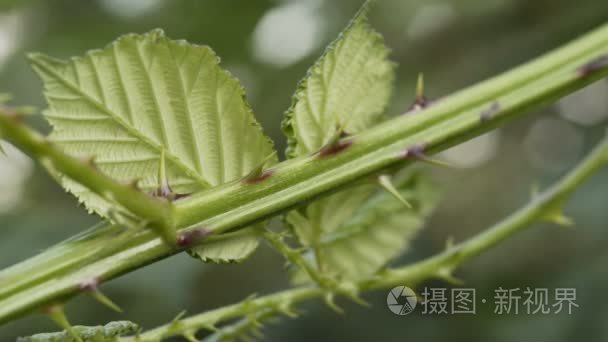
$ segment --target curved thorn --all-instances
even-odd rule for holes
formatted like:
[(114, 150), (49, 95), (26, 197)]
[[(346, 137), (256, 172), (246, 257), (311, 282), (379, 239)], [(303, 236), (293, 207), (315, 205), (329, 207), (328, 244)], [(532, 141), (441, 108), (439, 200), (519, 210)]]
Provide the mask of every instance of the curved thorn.
[(328, 292), (324, 295), (323, 299), (327, 306), (334, 311), (339, 314), (344, 314), (344, 310), (335, 303), (335, 297), (333, 293), (332, 292)]
[(200, 342), (200, 340), (195, 337), (195, 333), (192, 331), (185, 331), (187, 332), (183, 332), (182, 335), (187, 341), (192, 342)]
[(97, 289), (92, 291), (91, 292), (91, 296), (100, 303), (105, 306), (116, 312), (121, 313), (123, 312), (122, 308), (121, 308), (114, 302), (108, 297), (99, 290)]

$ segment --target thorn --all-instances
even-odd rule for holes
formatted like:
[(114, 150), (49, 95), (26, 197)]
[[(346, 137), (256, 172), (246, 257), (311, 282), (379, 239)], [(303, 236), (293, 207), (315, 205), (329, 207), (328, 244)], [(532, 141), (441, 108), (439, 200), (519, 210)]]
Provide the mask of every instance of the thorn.
[(298, 313), (294, 310), (292, 308), (290, 303), (280, 303), (276, 309), (278, 311), (286, 316), (288, 316), (290, 318), (296, 318), (298, 317)]
[(608, 68), (608, 54), (606, 54), (598, 57), (578, 68), (577, 72), (581, 77), (585, 77), (603, 69)]
[(167, 201), (172, 202), (189, 196), (192, 194), (181, 194), (175, 192), (171, 189), (166, 171), (165, 151), (161, 149), (161, 153), (159, 166), (159, 170), (157, 178), (157, 188), (152, 194), (152, 196), (166, 199)]
[(421, 144), (417, 144), (407, 149), (399, 154), (400, 159), (410, 158), (414, 159), (434, 165), (449, 168), (453, 168), (454, 166), (444, 161), (428, 157), (428, 156), (424, 154), (425, 146)]
[(186, 315), (186, 310), (182, 310), (176, 317), (174, 317), (168, 325), (168, 330), (172, 332), (173, 333), (178, 333), (180, 332), (181, 324), (180, 320)]
[(395, 187), (392, 183), (390, 176), (385, 174), (386, 175), (380, 175), (378, 178), (378, 182), (380, 185), (382, 187), (392, 195), (398, 200), (404, 204), (406, 208), (411, 209), (413, 208), (411, 204), (406, 200), (403, 197)]
[(544, 220), (551, 223), (564, 227), (571, 227), (574, 225), (574, 221), (569, 217), (565, 216), (561, 211), (555, 211), (544, 216), (543, 219)]
[(164, 148), (161, 152), (157, 182), (158, 186), (154, 196), (165, 198), (172, 201), (172, 195), (173, 193), (170, 187), (166, 173), (165, 150), (164, 152)]
[(448, 250), (452, 248), (455, 244), (455, 240), (453, 236), (449, 236), (446, 240), (446, 242), (445, 249)]
[(49, 307), (47, 312), (52, 321), (56, 324), (61, 328), (67, 331), (75, 340), (79, 342), (84, 342), (80, 337), (74, 330), (67, 318), (63, 309), (62, 305), (54, 305)]
[(530, 197), (533, 199), (537, 198), (540, 194), (540, 187), (538, 183), (536, 182), (534, 182), (530, 187)]
[(357, 304), (364, 307), (371, 307), (371, 304), (362, 298), (356, 293), (350, 293), (352, 294), (348, 294), (347, 297)]
[(204, 323), (200, 325), (201, 327), (202, 328), (212, 332), (217, 332), (219, 329), (212, 323)]
[(416, 87), (416, 100), (417, 102), (424, 101), (424, 77), (423, 73), (419, 73), (418, 75)]
[(345, 295), (346, 297), (350, 299), (354, 302), (362, 306), (366, 307), (370, 307), (371, 305), (366, 301), (360, 297), (358, 288), (354, 283), (348, 282), (344, 282), (338, 285), (338, 293)]
[(432, 103), (428, 99), (424, 94), (424, 77), (423, 73), (419, 73), (417, 79), (416, 86), (415, 97), (414, 101), (407, 112), (405, 114), (411, 113), (413, 112), (417, 112), (429, 106)]
[(80, 286), (81, 290), (90, 292), (91, 296), (101, 304), (107, 307), (116, 312), (122, 313), (124, 311), (108, 297), (101, 292), (98, 287), (99, 283), (99, 278), (93, 278), (84, 282)]
[(174, 317), (171, 323), (178, 323), (187, 313), (187, 311), (186, 310), (182, 310), (176, 317)]
[(344, 310), (337, 305), (334, 300), (335, 298), (334, 294), (332, 292), (328, 292), (324, 295), (323, 299), (327, 306), (334, 311), (339, 314), (344, 314)]
[(176, 241), (177, 246), (183, 248), (187, 248), (207, 237), (213, 232), (205, 228), (198, 228), (178, 233)]
[(195, 332), (191, 331), (185, 331), (187, 332), (183, 332), (182, 335), (187, 341), (192, 342), (201, 342), (195, 336)]
[(257, 293), (253, 293), (251, 294), (244, 299), (245, 302), (250, 302), (259, 296), (258, 295)]
[(256, 184), (261, 182), (265, 180), (273, 175), (274, 171), (269, 169), (265, 170), (264, 169), (269, 161), (276, 157), (277, 153), (278, 152), (274, 151), (263, 159), (257, 167), (256, 167), (248, 174), (243, 178), (244, 182), (248, 184)]
[(260, 328), (263, 326), (261, 322), (259, 320), (255, 313), (251, 312), (253, 313), (248, 314), (248, 320), (252, 327), (256, 328)]
[(346, 149), (352, 145), (354, 141), (343, 139), (351, 136), (345, 131), (346, 121), (341, 124), (337, 124), (334, 133), (328, 140), (319, 150), (317, 153), (320, 158), (331, 156), (338, 154)]
[(331, 156), (336, 155), (343, 151), (349, 147), (353, 144), (353, 141), (349, 139), (350, 140), (341, 140), (335, 143), (328, 145), (323, 146), (318, 152), (318, 157), (323, 158)]
[(452, 270), (447, 268), (443, 268), (438, 271), (437, 276), (438, 278), (443, 280), (450, 284), (457, 286), (465, 285), (463, 284), (465, 283), (463, 280), (456, 277), (452, 274)]
[(484, 122), (491, 120), (496, 114), (496, 113), (500, 111), (500, 107), (499, 102), (495, 101), (486, 109), (481, 111), (480, 115), (480, 119), (483, 123)]
[(98, 290), (96, 290), (91, 292), (91, 294), (98, 302), (116, 312), (121, 313), (124, 311), (115, 303), (108, 297)]

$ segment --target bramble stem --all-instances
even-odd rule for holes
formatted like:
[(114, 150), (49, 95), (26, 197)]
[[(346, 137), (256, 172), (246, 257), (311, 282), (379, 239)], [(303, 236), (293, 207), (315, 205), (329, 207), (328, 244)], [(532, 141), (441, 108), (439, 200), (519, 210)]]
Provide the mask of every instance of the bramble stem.
[[(423, 281), (432, 278), (442, 279), (450, 275), (455, 269), (471, 259), (537, 222), (545, 220), (551, 221), (555, 218), (561, 216), (561, 207), (574, 190), (608, 162), (608, 138), (606, 138), (577, 166), (548, 190), (532, 199), (530, 203), (489, 229), (470, 239), (428, 259), (407, 266), (385, 271), (369, 280), (363, 281), (357, 284), (359, 291), (389, 288), (400, 285), (414, 287)], [(184, 331), (192, 332), (236, 318), (243, 317), (259, 312), (288, 313), (298, 303), (308, 300), (321, 297), (325, 294), (325, 289), (311, 286), (291, 289), (213, 310), (186, 318), (179, 321), (180, 330), (168, 324), (140, 334), (138, 339), (131, 337), (120, 338), (120, 342), (135, 341), (157, 341), (163, 338), (181, 335)]]

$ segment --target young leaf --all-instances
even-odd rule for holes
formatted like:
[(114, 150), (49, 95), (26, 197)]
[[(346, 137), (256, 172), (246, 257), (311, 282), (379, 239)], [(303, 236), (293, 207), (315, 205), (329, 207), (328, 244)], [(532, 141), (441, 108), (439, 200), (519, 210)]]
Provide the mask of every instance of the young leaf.
[(384, 44), (382, 36), (371, 28), (367, 18), (370, 2), (367, 2), (338, 38), (330, 44), (324, 54), (309, 70), (306, 76), (300, 83), (282, 125), (288, 140), (287, 156), (291, 158), (317, 151), (334, 135), (337, 127), (342, 127), (346, 133), (357, 133), (378, 122), (386, 107), (392, 91), (394, 76), (394, 65), (388, 58), (389, 50)]
[[(117, 341), (117, 337), (133, 335), (137, 333), (140, 329), (139, 325), (129, 321), (116, 321), (108, 323), (104, 326), (96, 326), (92, 327), (84, 326), (75, 326), (71, 329), (84, 341), (99, 342), (112, 342)], [(19, 337), (16, 342), (69, 342), (73, 341), (73, 337), (66, 331), (60, 331), (62, 332), (48, 333), (42, 333), (27, 337)]]
[[(380, 120), (391, 94), (394, 75), (394, 64), (388, 60), (389, 51), (380, 35), (372, 29), (367, 19), (370, 2), (366, 2), (363, 7), (340, 36), (329, 46), (324, 54), (313, 66), (300, 84), (293, 98), (293, 102), (283, 122), (283, 129), (288, 139), (287, 156), (291, 158), (312, 153), (335, 140), (337, 134), (342, 129), (347, 133), (357, 133), (369, 127)], [(334, 230), (345, 220), (352, 216), (374, 191), (375, 186), (365, 185), (335, 194), (329, 197), (313, 203), (304, 209), (290, 212), (286, 217), (287, 222), (291, 224), (303, 245), (312, 246), (318, 245), (321, 235)]]
[[(367, 200), (350, 219), (346, 220), (336, 229), (331, 233), (325, 234), (321, 243), (321, 251), (327, 272), (344, 279), (355, 281), (367, 278), (375, 273), (392, 259), (401, 254), (423, 225), (426, 217), (436, 205), (438, 198), (437, 192), (432, 184), (420, 173), (415, 173), (400, 184), (399, 189), (400, 195), (410, 201), (415, 207), (411, 210), (405, 209), (402, 203), (391, 194), (381, 190)], [(293, 278), (296, 283), (308, 278), (303, 271), (298, 271)]]
[[(126, 183), (137, 179), (141, 189), (151, 193), (157, 192), (159, 184), (167, 184), (174, 193), (186, 194), (233, 180), (248, 174), (274, 152), (272, 143), (263, 133), (244, 97), (244, 91), (237, 80), (219, 66), (219, 59), (209, 47), (168, 39), (160, 29), (141, 35), (132, 34), (123, 36), (102, 50), (89, 51), (85, 56), (62, 61), (39, 54), (29, 55), (32, 66), (44, 82), (44, 92), (50, 107), (43, 113), (54, 129), (49, 138), (71, 155), (86, 158), (94, 157), (94, 165), (113, 178)], [(90, 211), (106, 216), (113, 204), (65, 177), (62, 181), (63, 186), (78, 197)], [(277, 162), (274, 156), (269, 164)], [(158, 179), (160, 173), (167, 179)], [(162, 158), (165, 164), (160, 171)]]

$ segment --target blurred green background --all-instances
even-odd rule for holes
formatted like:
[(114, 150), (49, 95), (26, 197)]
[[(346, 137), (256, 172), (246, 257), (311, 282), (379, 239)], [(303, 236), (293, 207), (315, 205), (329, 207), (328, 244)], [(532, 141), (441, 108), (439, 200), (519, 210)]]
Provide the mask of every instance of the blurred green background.
[[(63, 58), (105, 45), (121, 34), (163, 28), (169, 36), (209, 45), (222, 57), (223, 64), (243, 81), (256, 115), (282, 152), (286, 143), (280, 131), (280, 121), (300, 77), (357, 10), (361, 0), (204, 0), (149, 0), (27, 1), (0, 1), (0, 91), (14, 94), (16, 103), (44, 107), (41, 86), (25, 61), (25, 52), (38, 51)], [(512, 239), (461, 269), (459, 274), (488, 304), (479, 304), (477, 315), (422, 316), (419, 311), (407, 316), (396, 316), (386, 308), (386, 290), (364, 295), (373, 307), (369, 309), (345, 302), (346, 315), (337, 315), (319, 302), (301, 305), (304, 314), (299, 320), (281, 319), (265, 328), (264, 340), (400, 341), (405, 340), (446, 341), (569, 341), (575, 338), (597, 341), (608, 341), (607, 248), (608, 169), (580, 188), (565, 210), (578, 224), (571, 230), (543, 224)], [(379, 0), (371, 18), (375, 27), (384, 34), (399, 68), (391, 114), (403, 112), (412, 101), (416, 74), (425, 72), (427, 95), (436, 99), (528, 60), (608, 21), (608, 2), (600, 0)], [(605, 132), (608, 113), (608, 82), (603, 80), (543, 110), (446, 152), (441, 156), (459, 166), (454, 170), (433, 170), (445, 193), (442, 203), (408, 253), (394, 264), (420, 259), (441, 250), (450, 236), (459, 241), (484, 229), (528, 201), (531, 185), (547, 186), (577, 162)], [(124, 315), (114, 314), (84, 295), (70, 303), (67, 309), (73, 323), (94, 325), (117, 319), (129, 319), (150, 328), (169, 321), (182, 310), (194, 313), (239, 301), (252, 293), (265, 294), (288, 286), (282, 258), (267, 248), (261, 248), (251, 259), (240, 265), (205, 265), (181, 254), (103, 285), (105, 292), (125, 309)], [(38, 166), (6, 145), (9, 157), (0, 157), (0, 267), (5, 267), (26, 258), (96, 222)], [(497, 288), (576, 288), (580, 307), (570, 314), (495, 316), (491, 302)], [(12, 341), (16, 336), (57, 329), (42, 315), (36, 314), (0, 327), (0, 341)], [(39, 118), (31, 118), (31, 123), (45, 132), (49, 127)], [(428, 286), (448, 287), (435, 281)]]

